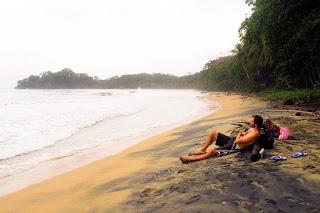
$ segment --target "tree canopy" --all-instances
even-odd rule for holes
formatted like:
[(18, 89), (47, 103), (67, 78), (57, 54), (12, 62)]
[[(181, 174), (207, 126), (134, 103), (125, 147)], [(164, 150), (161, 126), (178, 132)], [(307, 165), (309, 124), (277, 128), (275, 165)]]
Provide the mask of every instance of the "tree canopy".
[(71, 69), (65, 68), (58, 72), (54, 73), (50, 71), (48, 71), (44, 72), (37, 76), (33, 75), (32, 75), (27, 78), (18, 81), (16, 88), (21, 89), (27, 89), (25, 88), (34, 89), (70, 89), (89, 88), (94, 86), (95, 85), (95, 81), (93, 77), (88, 76), (87, 74), (83, 73), (78, 74), (73, 72)]
[(246, 2), (253, 7), (251, 16), (245, 19), (242, 23), (239, 30), (240, 42), (235, 49), (236, 57), (248, 79), (250, 78), (259, 84), (258, 89), (271, 86), (282, 88), (308, 88), (318, 86), (320, 81), (320, 2), (316, 0), (284, 0), (280, 1), (276, 0), (252, 0)]
[(172, 89), (185, 88), (196, 88), (196, 83), (198, 83), (194, 81), (196, 75), (192, 75), (179, 77), (173, 75), (156, 73), (152, 74), (143, 73), (139, 74), (135, 74), (125, 75), (119, 77), (115, 76), (109, 79), (101, 80), (97, 77), (92, 77), (86, 74), (77, 74), (70, 69), (66, 68), (60, 71), (55, 73), (50, 71), (44, 72), (37, 76), (32, 75), (22, 80), (18, 81), (16, 88), (19, 89), (82, 89), (95, 88), (120, 89), (153, 88), (157, 88), (161, 89), (166, 88)]

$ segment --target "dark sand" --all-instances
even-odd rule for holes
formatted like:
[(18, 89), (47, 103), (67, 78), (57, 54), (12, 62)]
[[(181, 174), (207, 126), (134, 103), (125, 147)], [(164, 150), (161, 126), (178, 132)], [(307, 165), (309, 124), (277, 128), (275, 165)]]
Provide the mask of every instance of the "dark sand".
[[(275, 141), (275, 149), (266, 151), (264, 158), (254, 163), (250, 162), (251, 151), (247, 151), (187, 164), (178, 164), (170, 165), (158, 171), (146, 174), (136, 174), (134, 178), (128, 180), (130, 187), (136, 189), (123, 205), (123, 211), (141, 209), (145, 212), (320, 212), (320, 124), (320, 118), (308, 115), (296, 116), (292, 113), (269, 111), (265, 113), (263, 109), (259, 114), (268, 115), (277, 125), (290, 127), (296, 140), (280, 141)], [(156, 153), (155, 158), (168, 155), (176, 156), (182, 153), (188, 153), (194, 148), (200, 145), (210, 126), (204, 126), (187, 129), (176, 139), (163, 144), (155, 149), (145, 151)], [(291, 154), (298, 151), (308, 152), (308, 156), (295, 159), (290, 157)], [(279, 155), (286, 156), (288, 160), (279, 162), (268, 160), (273, 155)], [(225, 123), (222, 119), (211, 122), (221, 126), (229, 126), (229, 122)], [(181, 146), (181, 141), (187, 141)]]

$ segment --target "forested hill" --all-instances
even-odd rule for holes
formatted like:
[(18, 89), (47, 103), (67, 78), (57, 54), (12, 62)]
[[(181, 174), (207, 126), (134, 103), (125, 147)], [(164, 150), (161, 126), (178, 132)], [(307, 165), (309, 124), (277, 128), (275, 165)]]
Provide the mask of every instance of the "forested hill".
[(16, 88), (19, 89), (86, 89), (90, 88), (103, 89), (113, 89), (117, 88), (122, 89), (129, 88), (127, 89), (146, 88), (169, 88), (173, 89), (192, 88), (196, 88), (196, 83), (198, 83), (194, 81), (197, 75), (193, 75), (178, 77), (172, 75), (155, 73), (156, 74), (148, 74), (144, 73), (138, 74), (124, 75), (119, 77), (117, 76), (105, 80), (101, 80), (97, 77), (92, 77), (88, 75), (83, 73), (79, 74), (74, 72), (70, 69), (66, 68), (58, 72), (53, 72), (49, 71), (42, 73), (38, 76), (32, 75), (22, 80), (18, 81)]
[(240, 42), (235, 47), (232, 55), (207, 62), (199, 73), (179, 78), (171, 75), (151, 74), (126, 75), (105, 80), (99, 80), (83, 74), (74, 74), (70, 72), (44, 73), (39, 76), (32, 76), (18, 82), (17, 88), (139, 88), (195, 88), (209, 90), (254, 91), (261, 91), (271, 89), (290, 89), (315, 88), (320, 86), (320, 0), (246, 0), (247, 6), (252, 8), (252, 15), (245, 19), (239, 27)]
[(247, 0), (248, 6), (252, 7), (252, 15), (243, 21), (239, 29), (240, 43), (236, 45), (233, 56), (226, 59), (223, 64), (211, 63), (209, 62), (201, 73), (205, 88), (219, 90), (234, 90), (259, 91), (274, 88), (278, 89), (311, 88), (316, 87), (320, 85), (320, 1), (316, 0)]

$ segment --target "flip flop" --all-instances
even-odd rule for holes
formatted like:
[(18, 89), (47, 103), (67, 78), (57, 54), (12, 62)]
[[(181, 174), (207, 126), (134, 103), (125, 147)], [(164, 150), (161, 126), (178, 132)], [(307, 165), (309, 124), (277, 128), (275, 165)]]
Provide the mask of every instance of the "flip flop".
[(279, 161), (288, 159), (287, 158), (282, 156), (278, 155), (279, 156), (274, 156), (270, 157), (270, 160)]
[(297, 158), (302, 157), (308, 155), (308, 153), (304, 152), (297, 152), (291, 155), (292, 158)]

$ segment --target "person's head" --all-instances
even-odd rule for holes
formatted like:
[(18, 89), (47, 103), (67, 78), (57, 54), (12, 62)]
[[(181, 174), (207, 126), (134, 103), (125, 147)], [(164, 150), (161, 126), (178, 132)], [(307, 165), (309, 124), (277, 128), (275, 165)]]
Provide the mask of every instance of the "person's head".
[(262, 128), (263, 122), (263, 118), (261, 116), (257, 115), (252, 115), (249, 122), (250, 127), (254, 128), (258, 128), (258, 129)]

